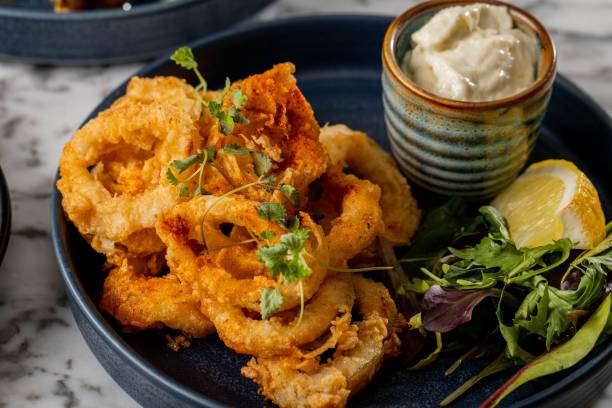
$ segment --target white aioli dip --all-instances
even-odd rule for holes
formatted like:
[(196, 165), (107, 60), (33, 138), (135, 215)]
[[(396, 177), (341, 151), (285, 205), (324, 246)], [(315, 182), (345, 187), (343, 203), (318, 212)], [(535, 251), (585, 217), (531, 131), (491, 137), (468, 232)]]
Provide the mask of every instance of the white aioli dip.
[(404, 56), (403, 69), (416, 84), (433, 94), (449, 99), (474, 102), (493, 101), (519, 93), (534, 82), (538, 49), (537, 42), (533, 34), (529, 34), (513, 27), (513, 20), (506, 7), (475, 3), (474, 5), (449, 7), (438, 12), (420, 29), (412, 34), (413, 49)]

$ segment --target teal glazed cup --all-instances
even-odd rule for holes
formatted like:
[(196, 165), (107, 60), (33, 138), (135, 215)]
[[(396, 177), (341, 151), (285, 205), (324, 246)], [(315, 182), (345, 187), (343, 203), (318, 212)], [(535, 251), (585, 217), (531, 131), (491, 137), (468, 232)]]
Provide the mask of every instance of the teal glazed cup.
[[(386, 32), (382, 48), (383, 71), (382, 80), (385, 121), (393, 153), (401, 169), (410, 180), (426, 189), (442, 195), (456, 195), (477, 199), (489, 198), (497, 194), (513, 180), (523, 168), (539, 134), (540, 128), (550, 97), (556, 71), (556, 53), (554, 45), (546, 29), (532, 16), (517, 7), (498, 1), (491, 0), (473, 1), (448, 0), (422, 3), (408, 10), (394, 20)], [(512, 96), (489, 102), (466, 102), (447, 99), (432, 94), (419, 87), (401, 68), (401, 62), (411, 46), (411, 35), (420, 28), (438, 11), (449, 6), (473, 4), (484, 3), (507, 6), (517, 27), (534, 33), (538, 40), (539, 50), (535, 81), (529, 88)]]

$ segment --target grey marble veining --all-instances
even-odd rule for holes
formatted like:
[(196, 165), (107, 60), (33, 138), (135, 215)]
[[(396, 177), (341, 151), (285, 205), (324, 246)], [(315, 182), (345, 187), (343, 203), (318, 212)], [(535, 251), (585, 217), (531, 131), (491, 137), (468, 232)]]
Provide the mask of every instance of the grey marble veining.
[[(13, 210), (12, 236), (6, 257), (0, 269), (0, 407), (131, 407), (136, 405), (113, 381), (95, 359), (82, 339), (68, 308), (50, 242), (49, 200), (52, 182), (63, 143), (101, 99), (139, 68), (139, 64), (94, 68), (52, 68), (0, 62), (0, 161), (10, 186)], [(520, 0), (514, 2), (535, 14), (552, 32), (559, 54), (559, 71), (572, 79), (612, 114), (612, 0)], [(273, 19), (285, 16), (328, 13), (357, 13), (397, 15), (416, 1), (401, 0), (280, 0), (257, 15), (256, 19)], [(598, 403), (597, 408), (612, 407), (612, 385)]]

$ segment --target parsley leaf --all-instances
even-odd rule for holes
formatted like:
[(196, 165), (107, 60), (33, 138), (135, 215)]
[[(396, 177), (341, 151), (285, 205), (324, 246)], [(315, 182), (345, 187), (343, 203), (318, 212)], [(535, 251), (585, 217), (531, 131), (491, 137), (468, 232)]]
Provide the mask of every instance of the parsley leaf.
[(278, 288), (270, 289), (272, 288), (263, 288), (261, 292), (261, 300), (260, 304), (261, 312), (261, 319), (266, 320), (276, 313), (279, 310), (283, 303), (283, 298), (281, 293)]
[(271, 171), (272, 167), (272, 161), (269, 157), (264, 154), (257, 151), (251, 151), (251, 156), (253, 161), (254, 167), (255, 172), (257, 176), (262, 176), (267, 174)]
[(166, 177), (170, 184), (175, 185), (175, 186), (179, 184), (179, 181), (174, 174), (170, 168), (168, 168), (166, 173)]
[(260, 261), (266, 266), (271, 277), (282, 274), (285, 282), (291, 282), (306, 278), (312, 274), (312, 270), (306, 262), (304, 258), (305, 246), (306, 240), (309, 235), (309, 230), (305, 229), (301, 229), (294, 233), (293, 232), (282, 235), (276, 244), (262, 247), (258, 249), (258, 256)]
[(223, 149), (224, 153), (228, 154), (241, 155), (245, 155), (249, 153), (250, 151), (248, 148), (240, 146), (236, 144), (227, 144)]
[(279, 189), (284, 196), (289, 200), (294, 207), (299, 207), (300, 200), (299, 195), (299, 193), (296, 188), (288, 184), (282, 184)]
[(268, 221), (277, 221), (284, 220), (286, 213), (285, 209), (282, 204), (278, 203), (268, 202), (262, 202), (258, 204), (257, 210), (260, 217)]
[(179, 174), (183, 173), (185, 171), (190, 167), (195, 164), (202, 163), (204, 158), (202, 153), (198, 153), (181, 160), (176, 160), (172, 161), (171, 166), (176, 169)]
[(219, 125), (222, 132), (226, 135), (230, 134), (233, 132), (234, 126), (234, 121), (232, 117), (226, 113), (222, 111), (217, 115), (217, 117), (219, 121)]
[(300, 222), (298, 217), (297, 216), (293, 216), (286, 220), (281, 220), (279, 221), (279, 225), (284, 229), (290, 232), (296, 232), (300, 226)]
[(190, 47), (181, 47), (174, 52), (170, 58), (173, 61), (178, 65), (189, 70), (198, 68), (198, 64), (195, 58), (193, 52)]
[(246, 103), (248, 99), (246, 95), (245, 96), (239, 88), (235, 90), (234, 90), (231, 96), (231, 98), (232, 102), (236, 109), (241, 109)]
[(266, 231), (262, 231), (260, 235), (261, 237), (262, 238), (268, 240), (266, 239), (271, 239), (275, 237), (276, 235), (277, 234), (273, 231), (269, 230), (264, 230)]

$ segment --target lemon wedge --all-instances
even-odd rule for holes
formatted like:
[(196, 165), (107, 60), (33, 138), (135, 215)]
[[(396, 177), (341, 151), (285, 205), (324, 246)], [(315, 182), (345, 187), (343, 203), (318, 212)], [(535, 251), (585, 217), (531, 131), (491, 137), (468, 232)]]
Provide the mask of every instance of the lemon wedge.
[(511, 236), (518, 247), (534, 247), (548, 244), (558, 239), (566, 237), (572, 240), (578, 249), (591, 249), (605, 237), (605, 219), (597, 191), (587, 176), (572, 163), (565, 160), (546, 160), (532, 165), (508, 187), (493, 200), (492, 205), (499, 210), (507, 220)]

